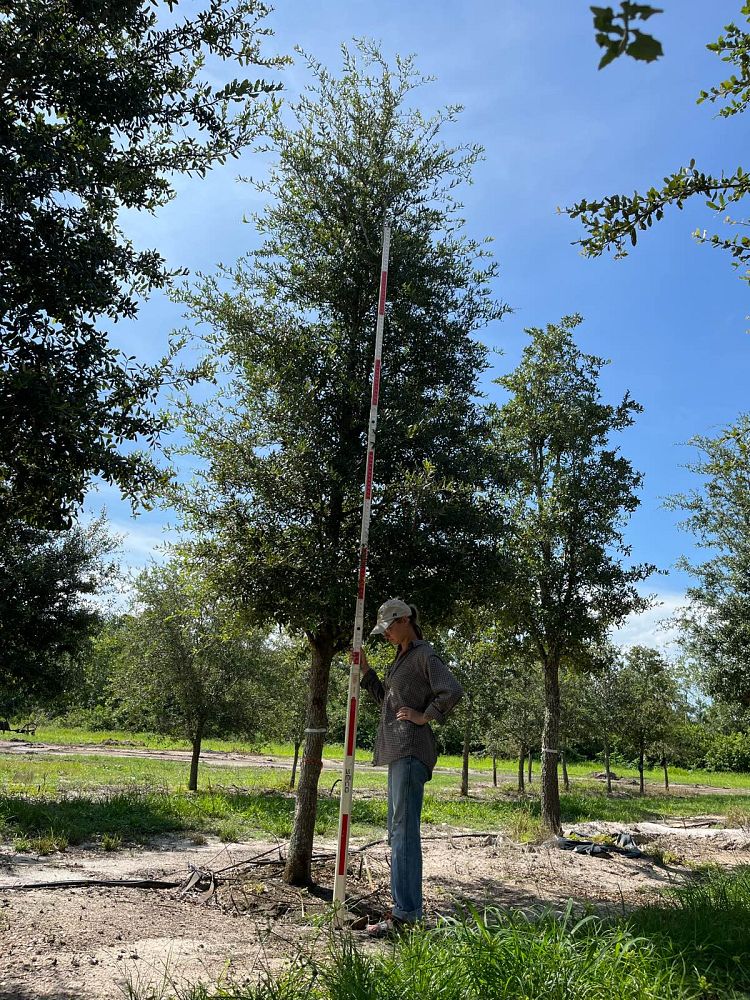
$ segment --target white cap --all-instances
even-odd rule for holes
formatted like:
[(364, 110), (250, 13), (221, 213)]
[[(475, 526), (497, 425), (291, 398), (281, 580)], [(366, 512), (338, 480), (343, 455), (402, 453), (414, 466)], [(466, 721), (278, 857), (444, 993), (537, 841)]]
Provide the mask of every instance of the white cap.
[(377, 614), (377, 623), (369, 635), (384, 635), (390, 625), (396, 620), (403, 617), (411, 617), (412, 613), (412, 607), (401, 599), (396, 598), (388, 600), (381, 605)]

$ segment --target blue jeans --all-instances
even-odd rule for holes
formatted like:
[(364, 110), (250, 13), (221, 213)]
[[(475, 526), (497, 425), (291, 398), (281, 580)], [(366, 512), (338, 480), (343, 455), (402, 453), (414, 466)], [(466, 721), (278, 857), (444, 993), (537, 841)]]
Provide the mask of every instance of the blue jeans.
[(422, 919), (422, 860), (420, 827), (424, 788), (431, 775), (426, 765), (416, 757), (410, 756), (393, 761), (388, 768), (388, 831), (391, 848), (391, 890), (393, 902), (393, 917), (410, 922)]

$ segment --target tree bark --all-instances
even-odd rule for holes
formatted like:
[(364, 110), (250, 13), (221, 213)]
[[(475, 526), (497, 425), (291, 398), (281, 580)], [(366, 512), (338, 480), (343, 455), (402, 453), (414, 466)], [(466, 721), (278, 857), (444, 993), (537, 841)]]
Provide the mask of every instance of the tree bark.
[(664, 778), (665, 790), (668, 794), (669, 790), (669, 783), (668, 764), (667, 759), (665, 754), (662, 758), (662, 763), (664, 774)]
[(522, 745), (519, 752), (518, 767), (518, 793), (525, 793), (524, 774), (524, 769), (526, 761), (526, 748)]
[(467, 694), (466, 720), (464, 733), (463, 748), (461, 788), (460, 794), (465, 797), (468, 796), (469, 782), (469, 756), (473, 718), (473, 699), (471, 694)]
[(612, 790), (612, 782), (610, 766), (610, 751), (608, 738), (605, 737), (604, 746), (604, 759), (606, 776), (607, 786), (607, 794), (611, 796)]
[(493, 782), (493, 786), (497, 788), (497, 758), (494, 754), (492, 758)]
[(543, 827), (550, 833), (556, 835), (562, 832), (558, 776), (558, 757), (560, 733), (560, 712), (559, 663), (557, 657), (551, 656), (543, 662), (544, 674), (545, 704), (541, 759), (541, 815)]
[(205, 724), (203, 720), (198, 722), (196, 730), (191, 739), (192, 747), (192, 753), (188, 786), (188, 791), (197, 791), (198, 783), (198, 770), (202, 740)]
[(644, 769), (645, 749), (643, 737), (641, 737), (639, 741), (639, 776), (640, 780), (639, 787), (639, 794), (644, 795), (645, 793)]
[(561, 750), (560, 754), (560, 758), (562, 766), (563, 781), (565, 790), (568, 791), (570, 790), (570, 785), (567, 767), (566, 755), (564, 750)]
[(528, 784), (531, 785), (532, 783), (533, 753), (531, 747), (528, 752), (528, 769), (527, 776)]
[(311, 664), (306, 719), (306, 729), (300, 778), (296, 795), (296, 805), (286, 865), (283, 878), (286, 883), (300, 886), (309, 884), (311, 880), (311, 862), (317, 807), (319, 778), (322, 767), (322, 754), (327, 726), (326, 704), (328, 691), (330, 667), (334, 651), (334, 643), (331, 633), (322, 630), (310, 638), (311, 652)]
[(293, 790), (295, 786), (297, 768), (301, 743), (299, 739), (294, 740), (294, 749), (293, 764), (290, 781), (290, 790)]

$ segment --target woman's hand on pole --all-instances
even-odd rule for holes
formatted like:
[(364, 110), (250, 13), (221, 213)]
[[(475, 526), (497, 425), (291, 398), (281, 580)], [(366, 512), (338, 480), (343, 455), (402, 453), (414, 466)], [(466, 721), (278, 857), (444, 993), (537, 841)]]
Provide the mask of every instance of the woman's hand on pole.
[[(361, 648), (360, 653), (360, 672), (362, 677), (370, 668), (365, 650)], [(353, 659), (353, 651), (350, 651), (350, 661), (354, 660)]]
[(409, 721), (419, 726), (424, 725), (429, 721), (428, 717), (423, 713), (411, 708), (403, 706), (397, 711), (396, 718), (402, 721)]

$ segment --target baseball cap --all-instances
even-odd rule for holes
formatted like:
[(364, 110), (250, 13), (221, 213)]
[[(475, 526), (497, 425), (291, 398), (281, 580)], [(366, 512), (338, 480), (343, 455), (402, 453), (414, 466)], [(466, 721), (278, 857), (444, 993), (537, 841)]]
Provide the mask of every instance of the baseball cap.
[(377, 623), (369, 635), (384, 635), (389, 626), (396, 620), (403, 617), (410, 617), (412, 614), (412, 607), (401, 599), (396, 598), (388, 600), (381, 605), (377, 613)]

